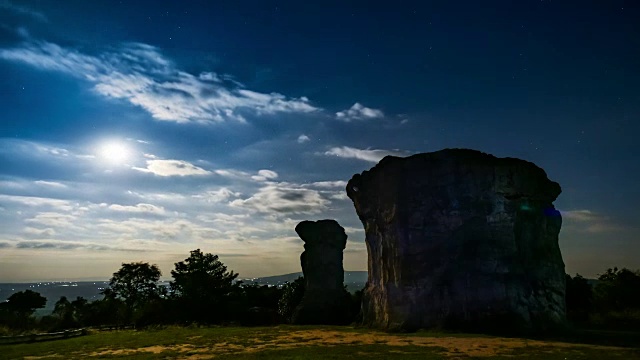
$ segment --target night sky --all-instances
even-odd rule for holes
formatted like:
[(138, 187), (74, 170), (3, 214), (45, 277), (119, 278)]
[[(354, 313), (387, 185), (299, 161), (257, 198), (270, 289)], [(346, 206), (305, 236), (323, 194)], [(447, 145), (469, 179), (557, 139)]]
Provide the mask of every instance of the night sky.
[(219, 255), (223, 262), (242, 277), (265, 276), (300, 271), (299, 257), (304, 245), (293, 230), (298, 221), (333, 218), (346, 228), (349, 238), (344, 261), (346, 270), (367, 270), (363, 228), (343, 188), (352, 175), (368, 169), (387, 154), (406, 155), (454, 147), (473, 148), (501, 157), (519, 157), (541, 166), (564, 189), (555, 204), (563, 216), (560, 244), (568, 273), (592, 277), (614, 266), (640, 269), (640, 160), (636, 140), (640, 131), (640, 1), (417, 1), (413, 2), (337, 1), (34, 1), (0, 0), (0, 282), (41, 280), (106, 279), (124, 262), (145, 261), (158, 264), (165, 275), (194, 248)]

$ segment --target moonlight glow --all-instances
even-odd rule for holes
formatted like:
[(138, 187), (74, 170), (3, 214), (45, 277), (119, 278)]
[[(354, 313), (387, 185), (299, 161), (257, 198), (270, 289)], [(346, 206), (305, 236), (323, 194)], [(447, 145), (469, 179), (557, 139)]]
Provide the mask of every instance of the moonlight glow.
[(117, 142), (107, 142), (102, 145), (99, 150), (99, 154), (101, 158), (105, 160), (111, 164), (122, 164), (128, 160), (130, 156), (130, 149), (125, 145), (121, 143)]

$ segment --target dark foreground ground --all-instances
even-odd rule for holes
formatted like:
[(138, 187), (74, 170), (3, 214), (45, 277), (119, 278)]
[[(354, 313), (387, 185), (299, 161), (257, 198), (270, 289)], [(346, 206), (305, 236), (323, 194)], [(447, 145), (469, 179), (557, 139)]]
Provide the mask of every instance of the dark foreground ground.
[(86, 336), (62, 340), (28, 344), (0, 345), (0, 359), (111, 359), (118, 358), (141, 359), (250, 359), (260, 358), (299, 359), (341, 359), (346, 358), (389, 359), (568, 359), (640, 359), (640, 345), (624, 343), (620, 346), (584, 344), (562, 341), (537, 340), (476, 335), (421, 332), (410, 334), (391, 334), (353, 327), (319, 327), (280, 326), (255, 328), (237, 327), (202, 328), (192, 327), (167, 327), (162, 329), (138, 331), (132, 330), (101, 332), (95, 331)]

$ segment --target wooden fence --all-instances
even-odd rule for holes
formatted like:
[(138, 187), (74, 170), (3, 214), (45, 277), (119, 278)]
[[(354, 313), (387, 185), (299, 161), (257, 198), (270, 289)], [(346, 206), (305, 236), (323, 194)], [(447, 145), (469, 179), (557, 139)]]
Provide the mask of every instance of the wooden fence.
[(103, 331), (126, 330), (136, 329), (135, 325), (131, 324), (127, 325), (101, 325), (96, 327), (92, 327), (93, 330)]
[(53, 340), (64, 339), (74, 337), (82, 336), (87, 334), (87, 329), (77, 329), (75, 330), (67, 330), (59, 332), (51, 333), (34, 334), (14, 336), (10, 336), (0, 337), (0, 345), (5, 344), (13, 344), (31, 342), (35, 342)]

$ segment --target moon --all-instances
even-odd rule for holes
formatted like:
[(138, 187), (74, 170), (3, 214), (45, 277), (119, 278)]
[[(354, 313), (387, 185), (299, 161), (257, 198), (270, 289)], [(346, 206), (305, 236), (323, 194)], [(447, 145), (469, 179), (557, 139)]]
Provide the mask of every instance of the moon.
[(100, 148), (99, 153), (101, 157), (109, 163), (115, 165), (122, 164), (128, 160), (130, 156), (130, 149), (125, 145), (121, 143), (117, 142), (108, 142), (103, 144)]

